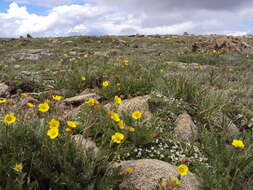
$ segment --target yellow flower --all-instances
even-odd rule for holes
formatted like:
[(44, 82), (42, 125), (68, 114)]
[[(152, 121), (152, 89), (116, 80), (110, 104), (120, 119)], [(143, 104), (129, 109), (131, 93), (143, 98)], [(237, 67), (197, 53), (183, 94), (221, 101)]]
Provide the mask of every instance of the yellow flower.
[(119, 122), (120, 120), (120, 118), (118, 114), (114, 112), (113, 112), (109, 115), (111, 115), (111, 119), (115, 121), (115, 122)]
[(132, 173), (133, 172), (133, 168), (125, 168), (125, 171), (128, 173)]
[(52, 128), (58, 128), (60, 124), (61, 123), (57, 120), (53, 119), (49, 122), (49, 126), (52, 130)]
[(162, 70), (161, 68), (160, 72), (164, 72), (163, 68)]
[(124, 134), (117, 132), (111, 137), (113, 141), (114, 142), (119, 144), (120, 142), (121, 144), (121, 142), (124, 138)]
[(53, 100), (58, 101), (60, 101), (62, 98), (62, 96), (61, 96), (55, 95), (57, 96), (52, 96)]
[(122, 120), (120, 120), (117, 124), (118, 127), (122, 129), (124, 129), (124, 121)]
[(123, 60), (123, 61), (126, 67), (127, 65), (128, 67), (128, 62), (130, 61), (126, 60)]
[(234, 139), (232, 143), (233, 146), (236, 147), (240, 148), (244, 148), (245, 145), (244, 144), (242, 140), (240, 140)]
[(28, 94), (26, 93), (22, 93), (20, 94), (22, 98), (28, 97)]
[(31, 108), (35, 107), (35, 105), (31, 103), (27, 103), (27, 106)]
[(67, 132), (71, 132), (71, 128), (66, 128), (65, 131)]
[(82, 75), (81, 80), (85, 81), (87, 79), (85, 78), (87, 77), (83, 76)]
[(181, 183), (179, 179), (177, 178), (172, 178), (171, 177), (170, 182), (172, 185), (177, 187), (180, 186)]
[(183, 176), (187, 175), (188, 171), (188, 166), (184, 164), (181, 164), (178, 168), (178, 173), (182, 176)]
[(93, 98), (89, 98), (89, 100), (84, 103), (87, 104), (91, 106), (98, 104), (99, 104), (99, 102)]
[(77, 122), (73, 121), (67, 121), (67, 125), (70, 127), (75, 128), (77, 127)]
[(0, 99), (0, 104), (8, 103), (9, 101), (6, 99)]
[(21, 172), (23, 168), (22, 164), (16, 164), (14, 168), (13, 169), (18, 172)]
[(132, 118), (135, 119), (140, 119), (142, 117), (142, 113), (139, 111), (134, 111), (132, 114)]
[(109, 81), (105, 81), (101, 84), (105, 87), (109, 86)]
[(40, 113), (41, 112), (47, 112), (49, 109), (49, 104), (47, 102), (43, 102), (45, 103), (42, 103), (38, 105)]
[(8, 123), (6, 124), (11, 124), (15, 122), (16, 120), (16, 118), (12, 112), (11, 114), (9, 114), (5, 115), (4, 120), (4, 122)]
[(115, 95), (114, 100), (117, 104), (121, 104), (122, 102), (121, 98), (117, 96), (116, 97)]
[(130, 132), (135, 132), (135, 128), (131, 127), (129, 129)]
[(107, 114), (110, 115), (114, 112), (108, 111)]
[(55, 139), (57, 136), (58, 138), (59, 132), (58, 128), (52, 128), (48, 130), (47, 133), (47, 134), (50, 138), (51, 139)]

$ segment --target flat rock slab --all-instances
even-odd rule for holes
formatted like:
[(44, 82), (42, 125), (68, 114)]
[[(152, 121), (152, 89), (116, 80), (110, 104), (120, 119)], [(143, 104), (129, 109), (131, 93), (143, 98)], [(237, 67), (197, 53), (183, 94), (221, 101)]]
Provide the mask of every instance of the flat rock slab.
[(15, 52), (10, 55), (12, 57), (16, 60), (37, 60), (41, 58), (43, 56), (51, 56), (54, 54), (49, 51), (50, 50), (44, 49), (25, 49), (18, 52)]
[(182, 62), (168, 61), (170, 62), (165, 62), (169, 65), (177, 67), (183, 69), (187, 69), (200, 70), (204, 70), (210, 68), (216, 68), (213, 66), (207, 65), (203, 65), (196, 63), (186, 63)]
[[(141, 190), (155, 190), (157, 186), (161, 179), (162, 179), (166, 180), (170, 178), (174, 178), (178, 176), (177, 167), (166, 162), (154, 159), (142, 159), (140, 160), (121, 161), (120, 163), (115, 164), (116, 167), (121, 166), (122, 168), (122, 172), (121, 170), (122, 175), (125, 175), (123, 179), (123, 181), (120, 185), (120, 189), (121, 189), (128, 184), (133, 184), (136, 189)], [(193, 173), (189, 172), (187, 175), (182, 177), (181, 180), (181, 187), (177, 189), (184, 190), (200, 190), (202, 189), (200, 184), (197, 178)], [(127, 174), (124, 172), (126, 168), (132, 168), (133, 172)]]
[(97, 100), (101, 98), (101, 97), (94, 93), (91, 93), (87, 94), (83, 94), (69, 98), (64, 99), (64, 102), (67, 103), (80, 103), (86, 101), (90, 98), (93, 98)]

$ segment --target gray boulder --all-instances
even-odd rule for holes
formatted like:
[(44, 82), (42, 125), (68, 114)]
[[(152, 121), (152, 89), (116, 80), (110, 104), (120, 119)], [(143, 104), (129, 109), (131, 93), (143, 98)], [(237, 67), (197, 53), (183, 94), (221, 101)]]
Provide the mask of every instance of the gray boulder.
[[(174, 178), (178, 177), (177, 166), (172, 165), (166, 162), (154, 159), (141, 159), (139, 160), (121, 161), (120, 163), (116, 163), (115, 165), (116, 167), (121, 166), (121, 174), (124, 175), (123, 181), (120, 185), (120, 189), (121, 189), (128, 184), (132, 184), (136, 189), (141, 190), (155, 190), (160, 180), (166, 180), (170, 178)], [(202, 189), (200, 184), (197, 178), (197, 176), (190, 172), (185, 176), (182, 176), (181, 181), (181, 186), (177, 189), (184, 190), (198, 190)], [(130, 168), (134, 170), (130, 173), (125, 172), (127, 168)]]

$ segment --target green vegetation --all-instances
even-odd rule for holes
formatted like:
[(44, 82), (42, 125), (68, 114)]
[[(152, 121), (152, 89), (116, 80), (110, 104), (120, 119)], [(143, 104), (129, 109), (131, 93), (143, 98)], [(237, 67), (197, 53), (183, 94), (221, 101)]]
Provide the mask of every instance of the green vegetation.
[[(253, 54), (241, 53), (215, 53), (211, 51), (191, 52), (191, 44), (196, 41), (208, 39), (208, 36), (167, 36), (129, 37), (105, 36), (103, 37), (75, 37), (48, 39), (16, 39), (0, 45), (0, 83), (4, 83), (9, 87), (7, 93), (0, 98), (0, 189), (12, 190), (41, 189), (75, 190), (92, 189), (103, 190), (118, 189), (123, 177), (120, 173), (120, 168), (113, 168), (111, 164), (121, 160), (146, 159), (158, 159), (178, 166), (183, 163), (189, 165), (189, 170), (199, 176), (204, 189), (211, 190), (253, 189), (253, 95)], [(199, 136), (196, 143), (184, 141), (174, 133), (176, 119), (182, 112), (187, 112), (192, 118), (197, 128)], [(132, 98), (149, 95), (146, 105), (148, 114), (143, 111), (133, 116), (133, 110), (120, 113), (122, 102), (115, 103), (115, 96), (126, 101)], [(67, 98), (92, 92), (101, 97), (97, 100), (82, 100), (82, 102), (63, 102)], [(76, 134), (95, 143), (99, 151), (95, 152), (93, 147), (85, 148), (72, 138)], [(38, 110), (38, 104), (48, 102), (49, 109), (44, 112)], [(238, 134), (231, 134), (228, 129), (232, 122), (238, 130)], [(184, 67), (167, 63), (171, 60), (187, 63)], [(241, 140), (245, 147), (237, 147), (232, 144), (233, 140)], [(60, 121), (60, 126), (54, 127), (49, 122), (53, 119)], [(14, 113), (16, 121), (6, 118), (9, 113)], [(77, 127), (68, 125), (67, 121), (77, 121)], [(76, 114), (65, 116), (76, 109), (80, 111)], [(54, 95), (62, 96), (61, 100), (53, 100)], [(186, 65), (189, 63), (198, 63), (197, 67)], [(28, 53), (36, 49), (38, 53)], [(126, 189), (135, 189), (130, 185)], [(108, 85), (102, 85), (106, 81)], [(250, 38), (249, 43), (253, 42)]]

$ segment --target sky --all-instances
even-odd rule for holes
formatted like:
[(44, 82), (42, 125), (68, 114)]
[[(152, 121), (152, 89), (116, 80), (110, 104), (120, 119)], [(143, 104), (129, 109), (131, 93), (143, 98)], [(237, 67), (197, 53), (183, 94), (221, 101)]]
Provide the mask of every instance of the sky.
[(213, 34), (242, 35), (253, 34), (253, 0), (0, 0), (0, 37), (15, 37), (24, 36), (28, 33), (35, 37), (52, 37), (65, 36), (88, 35), (120, 35), (143, 34), (182, 34), (185, 32), (192, 34)]

